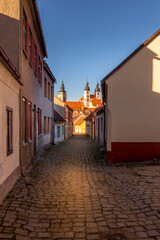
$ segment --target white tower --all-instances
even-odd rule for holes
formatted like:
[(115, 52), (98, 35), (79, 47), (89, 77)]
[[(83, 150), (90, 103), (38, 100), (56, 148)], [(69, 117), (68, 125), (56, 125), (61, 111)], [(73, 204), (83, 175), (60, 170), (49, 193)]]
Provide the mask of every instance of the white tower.
[(97, 82), (95, 90), (95, 94), (97, 99), (100, 99), (100, 91), (99, 84)]
[(67, 96), (64, 85), (63, 80), (61, 86), (59, 93), (58, 92), (58, 97), (60, 100), (65, 102), (66, 100), (67, 102)]
[(84, 91), (84, 103), (85, 107), (89, 107), (90, 99), (90, 89), (88, 84), (88, 80), (86, 83), (86, 85)]

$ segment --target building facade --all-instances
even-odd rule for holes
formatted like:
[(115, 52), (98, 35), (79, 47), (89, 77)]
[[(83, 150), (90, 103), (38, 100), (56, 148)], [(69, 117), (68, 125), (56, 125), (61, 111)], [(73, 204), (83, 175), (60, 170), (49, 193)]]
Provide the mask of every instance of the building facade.
[(12, 63), (2, 48), (0, 46), (0, 135), (1, 139), (0, 144), (0, 203), (8, 192), (13, 186), (16, 181), (20, 175), (20, 169), (19, 165), (20, 157), (19, 151), (20, 129), (20, 123), (19, 118), (20, 114), (19, 107), (19, 96), (21, 84), (20, 80), (20, 76), (17, 70)]
[(65, 120), (65, 139), (67, 139), (72, 136), (73, 132), (72, 118), (72, 114), (73, 112), (72, 108), (69, 107), (68, 104), (67, 104), (55, 96), (54, 97), (54, 108), (57, 113), (61, 115), (60, 116), (64, 118)]
[[(28, 172), (34, 159), (43, 149), (44, 145), (48, 144), (51, 139), (51, 128), (53, 116), (52, 103), (54, 90), (54, 86), (53, 74), (50, 74), (50, 70), (43, 61), (43, 58), (47, 56), (46, 46), (38, 8), (36, 0), (2, 0), (0, 6), (0, 44), (5, 50), (8, 56), (20, 74), (20, 79), (23, 85), (20, 90), (20, 134), (20, 162), (22, 174)], [(45, 83), (45, 79), (47, 78), (48, 86), (47, 98), (44, 93)], [(47, 120), (45, 122), (45, 116)], [(45, 124), (48, 127), (44, 127)]]
[(84, 119), (95, 110), (97, 106), (101, 103), (100, 94), (100, 89), (98, 83), (96, 84), (95, 93), (96, 94), (90, 94), (90, 89), (89, 84), (87, 81), (84, 90), (84, 96), (81, 97), (79, 101), (75, 102), (67, 101), (66, 103), (69, 107), (73, 109), (73, 133), (87, 134), (86, 133), (86, 123)]
[(56, 80), (47, 63), (43, 60), (43, 77), (42, 82), (43, 80), (42, 86), (42, 90), (44, 97), (42, 97), (43, 101), (42, 114), (42, 123), (43, 141), (43, 148), (51, 143), (53, 144), (54, 142), (54, 120), (53, 122), (54, 116), (54, 84), (56, 81)]
[(159, 30), (147, 40), (110, 73), (102, 80), (103, 101), (105, 106), (105, 137), (107, 153), (107, 163), (112, 164), (122, 162), (128, 162), (148, 160), (160, 158), (160, 130), (159, 126), (160, 118), (159, 104), (160, 98), (160, 60), (159, 62), (160, 54), (160, 30)]
[(58, 112), (54, 110), (54, 125), (55, 133), (54, 142), (57, 143), (63, 141), (65, 138), (65, 120)]

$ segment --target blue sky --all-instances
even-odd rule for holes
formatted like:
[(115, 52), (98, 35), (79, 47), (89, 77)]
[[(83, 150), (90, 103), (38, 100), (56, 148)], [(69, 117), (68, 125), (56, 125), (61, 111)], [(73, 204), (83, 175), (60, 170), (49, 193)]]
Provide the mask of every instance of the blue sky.
[(88, 0), (37, 0), (38, 4), (44, 33), (48, 54), (48, 58), (46, 60), (57, 80), (57, 84), (55, 84), (55, 95), (57, 95), (60, 88), (61, 82), (63, 80), (67, 93), (68, 101), (79, 100), (83, 93), (86, 81), (88, 79), (91, 91), (93, 93), (97, 81), (99, 82), (114, 68), (125, 58), (156, 31), (160, 28), (160, 0)]

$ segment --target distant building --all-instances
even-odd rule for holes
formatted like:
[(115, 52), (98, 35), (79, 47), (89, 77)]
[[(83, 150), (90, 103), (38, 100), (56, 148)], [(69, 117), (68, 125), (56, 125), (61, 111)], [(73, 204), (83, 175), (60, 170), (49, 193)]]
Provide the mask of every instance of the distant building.
[[(95, 94), (90, 94), (90, 89), (89, 84), (87, 81), (84, 90), (84, 96), (81, 97), (79, 101), (69, 101), (65, 102), (69, 107), (73, 109), (73, 132), (77, 133), (81, 133), (85, 134), (86, 132), (86, 128), (84, 118), (94, 111), (97, 106), (101, 103), (100, 94), (100, 90), (99, 85), (97, 82), (95, 90)], [(82, 120), (82, 124), (81, 122)], [(78, 125), (77, 123), (78, 121)]]
[(58, 98), (55, 95), (54, 98), (54, 108), (57, 113), (65, 119), (65, 132), (64, 136), (66, 140), (67, 139), (72, 136), (73, 130), (72, 119), (72, 115), (73, 111), (72, 108), (69, 107), (66, 103), (62, 101)]
[(42, 100), (43, 100), (42, 109), (42, 125), (43, 143), (42, 142), (43, 147), (44, 147), (52, 142), (54, 142), (54, 136), (51, 135), (54, 135), (54, 123), (53, 119), (54, 115), (54, 84), (56, 81), (56, 80), (47, 63), (43, 60), (43, 71), (42, 88), (42, 92), (43, 96), (41, 96)]
[(84, 119), (86, 123), (86, 132), (92, 139), (97, 141), (98, 142), (102, 145), (104, 145), (104, 111), (102, 103), (100, 103), (94, 111)]
[(61, 101), (66, 102), (67, 100), (67, 96), (64, 85), (63, 80), (61, 86), (59, 93), (58, 92), (58, 97)]
[(65, 119), (62, 117), (61, 116), (58, 112), (54, 111), (54, 127), (55, 131), (54, 136), (55, 134), (54, 142), (57, 143), (63, 141), (65, 136)]

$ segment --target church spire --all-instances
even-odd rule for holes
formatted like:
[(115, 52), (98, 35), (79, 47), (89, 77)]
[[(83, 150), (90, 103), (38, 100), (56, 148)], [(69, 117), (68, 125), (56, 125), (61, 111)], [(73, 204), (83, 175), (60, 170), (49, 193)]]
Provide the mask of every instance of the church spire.
[(64, 85), (63, 81), (62, 81), (59, 93), (58, 94), (58, 98), (62, 101), (67, 101), (67, 96)]
[(85, 107), (89, 107), (90, 99), (90, 89), (88, 81), (87, 80), (86, 85), (84, 89), (84, 103)]
[(95, 90), (95, 94), (97, 99), (100, 99), (100, 92), (99, 83), (97, 82)]

